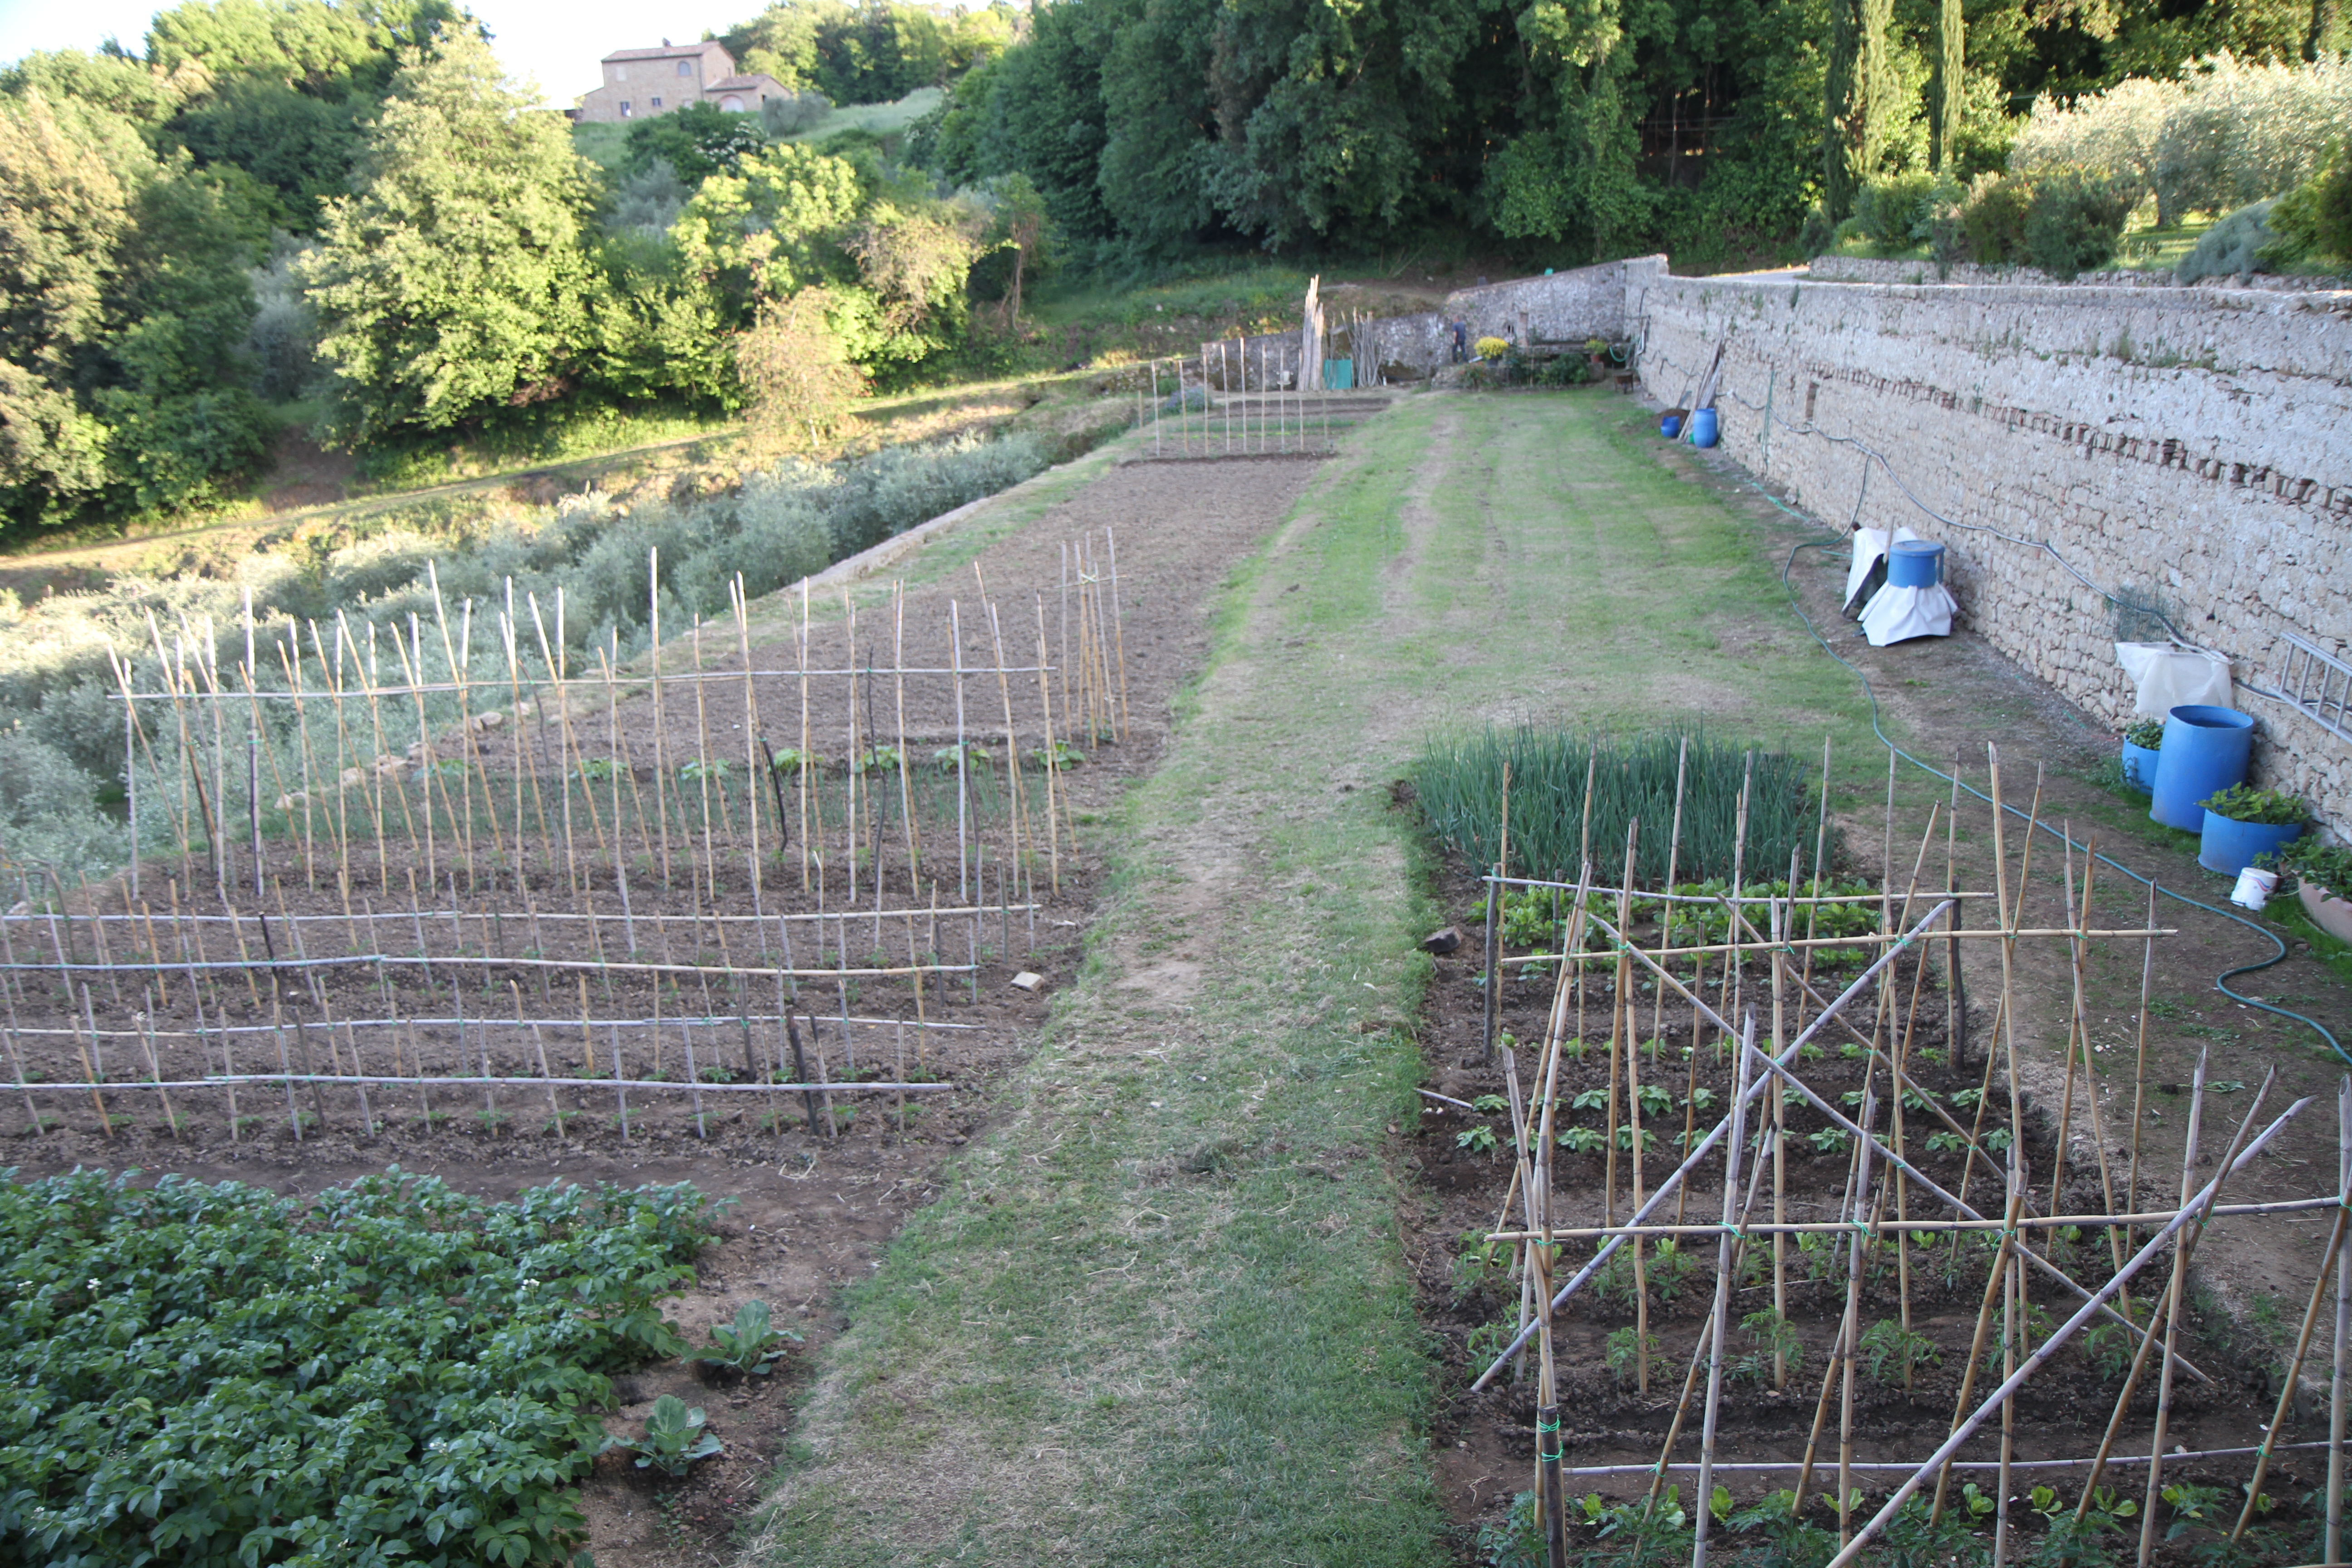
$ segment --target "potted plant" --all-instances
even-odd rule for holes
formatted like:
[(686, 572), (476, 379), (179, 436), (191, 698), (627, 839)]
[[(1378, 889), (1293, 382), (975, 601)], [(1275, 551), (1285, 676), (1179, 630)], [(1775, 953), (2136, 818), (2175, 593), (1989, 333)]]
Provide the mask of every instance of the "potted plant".
[(2292, 884), (2312, 922), (2336, 939), (2352, 944), (2352, 846), (2324, 846), (2310, 837), (2296, 839), (2273, 858), (2282, 876), (2281, 890)]
[(2152, 793), (2164, 728), (2161, 720), (2141, 719), (2126, 726), (2122, 736), (2121, 765), (2126, 785), (2142, 794)]
[(1597, 381), (1604, 379), (1610, 371), (1609, 355), (1610, 346), (1606, 340), (1595, 337), (1588, 340), (1585, 346), (1591, 367), (1592, 378)]
[(2204, 812), (2198, 859), (2201, 867), (2233, 877), (2265, 856), (2275, 857), (2304, 832), (2309, 815), (2304, 801), (2291, 794), (2238, 784), (2224, 789), (2199, 802)]

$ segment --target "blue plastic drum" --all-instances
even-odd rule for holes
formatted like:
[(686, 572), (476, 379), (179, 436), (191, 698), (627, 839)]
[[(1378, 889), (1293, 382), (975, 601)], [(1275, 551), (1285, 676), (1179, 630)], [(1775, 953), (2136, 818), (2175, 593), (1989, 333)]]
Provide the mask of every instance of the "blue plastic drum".
[(2182, 705), (2171, 709), (2167, 720), (2154, 782), (2150, 816), (2155, 821), (2190, 832), (2201, 832), (2206, 814), (2200, 803), (2222, 790), (2243, 782), (2249, 768), (2253, 725), (2252, 717), (2231, 709), (2208, 705)]
[(1925, 541), (1902, 541), (1893, 544), (1887, 555), (1887, 586), (1922, 588), (1935, 585), (1941, 580), (1945, 549), (1944, 544)]

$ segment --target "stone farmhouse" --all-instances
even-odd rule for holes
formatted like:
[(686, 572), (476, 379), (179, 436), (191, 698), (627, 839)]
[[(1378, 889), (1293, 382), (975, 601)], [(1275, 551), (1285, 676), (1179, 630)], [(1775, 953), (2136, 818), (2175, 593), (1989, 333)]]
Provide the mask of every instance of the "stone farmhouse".
[(756, 113), (768, 99), (790, 96), (790, 90), (770, 74), (740, 74), (731, 57), (718, 42), (708, 40), (675, 47), (666, 38), (660, 47), (625, 49), (605, 56), (602, 62), (603, 83), (580, 98), (572, 118), (587, 122), (618, 122), (669, 113), (698, 102), (708, 102), (727, 112)]

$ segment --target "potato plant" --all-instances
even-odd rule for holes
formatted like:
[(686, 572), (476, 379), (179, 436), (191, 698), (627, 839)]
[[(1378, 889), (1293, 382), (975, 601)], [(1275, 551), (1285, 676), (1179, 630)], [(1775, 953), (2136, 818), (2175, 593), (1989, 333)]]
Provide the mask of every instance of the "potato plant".
[(541, 1187), (509, 1204), (483, 1201), (395, 1171), (299, 1201), (230, 1182), (215, 1186), (168, 1176), (151, 1187), (87, 1171), (0, 1188), (0, 1561), (263, 1565), (325, 1562), (524, 1565), (573, 1561), (586, 1523), (571, 1490), (605, 1439), (597, 1412), (614, 1401), (606, 1373), (686, 1349), (660, 1315), (659, 1301), (688, 1282), (704, 1232), (703, 1200), (689, 1188)]

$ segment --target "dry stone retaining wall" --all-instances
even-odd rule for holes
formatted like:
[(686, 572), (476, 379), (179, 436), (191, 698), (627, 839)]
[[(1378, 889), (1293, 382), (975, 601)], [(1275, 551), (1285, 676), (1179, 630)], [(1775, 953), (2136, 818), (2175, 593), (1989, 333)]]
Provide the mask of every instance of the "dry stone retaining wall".
[[(2257, 780), (2304, 793), (2340, 837), (2352, 829), (2352, 745), (2273, 697), (2290, 631), (2344, 657), (2352, 631), (2352, 293), (1989, 284), (1922, 286), (1822, 282), (1801, 274), (1726, 279), (1673, 279), (1658, 258), (1625, 263), (1626, 318), (1640, 337), (1642, 384), (1664, 404), (1687, 403), (1721, 345), (1720, 439), (1727, 454), (1825, 519), (1881, 528), (1900, 524), (1947, 545), (1952, 586), (1969, 623), (2005, 653), (2095, 716), (2121, 727), (2133, 694), (2113, 655), (2117, 613), (2100, 590), (2154, 596), (2184, 637), (2232, 657), (2240, 706), (2258, 719)], [(1867, 447), (1888, 465), (1864, 479)]]

